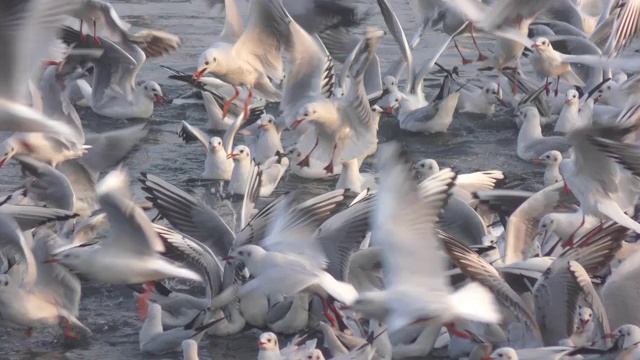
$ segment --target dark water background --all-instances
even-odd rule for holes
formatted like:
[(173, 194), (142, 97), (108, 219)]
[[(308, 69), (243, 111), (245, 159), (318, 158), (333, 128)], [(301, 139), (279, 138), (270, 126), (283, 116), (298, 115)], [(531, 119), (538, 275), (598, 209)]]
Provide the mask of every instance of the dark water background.
[[(83, 283), (83, 294), (79, 319), (95, 333), (87, 346), (69, 350), (60, 343), (61, 333), (43, 329), (35, 330), (33, 338), (27, 338), (23, 331), (0, 329), (0, 359), (180, 359), (180, 353), (158, 356), (139, 353), (138, 332), (142, 324), (136, 313), (132, 293), (128, 288)], [(516, 150), (517, 128), (504, 108), (490, 117), (481, 116), (456, 115), (448, 133), (427, 136), (401, 132), (393, 118), (382, 118), (380, 136), (383, 140), (399, 139), (409, 147), (412, 157), (417, 160), (427, 157), (436, 159), (442, 167), (450, 166), (462, 172), (493, 169), (503, 170), (509, 177), (525, 179), (525, 188), (539, 188), (542, 181), (542, 168), (517, 159)], [(143, 171), (155, 174), (178, 186), (196, 193), (222, 214), (225, 219), (232, 221), (232, 213), (227, 205), (218, 203), (209, 194), (210, 182), (198, 180), (206, 155), (199, 144), (184, 145), (177, 135), (180, 121), (185, 120), (192, 124), (203, 128), (206, 121), (204, 106), (197, 104), (158, 106), (152, 118), (151, 130), (140, 146), (124, 163), (130, 173), (136, 197), (142, 199), (143, 195), (135, 178)], [(162, 86), (164, 94), (171, 98), (188, 91), (188, 87), (168, 79), (166, 71), (157, 66), (163, 64), (180, 69), (193, 71), (199, 54), (210, 44), (221, 31), (224, 20), (223, 14), (209, 11), (203, 1), (158, 0), (154, 1), (139, 0), (131, 1), (118, 0), (113, 2), (115, 8), (124, 19), (133, 25), (133, 30), (140, 28), (154, 28), (171, 32), (182, 37), (183, 45), (177, 53), (158, 59), (149, 60), (140, 72), (139, 80), (155, 80)], [(200, 346), (200, 359), (255, 359), (257, 355), (256, 339), (260, 331), (253, 331), (229, 338), (205, 339)], [(336, 179), (318, 181), (303, 179), (287, 174), (272, 196), (295, 189), (300, 189), (311, 197), (333, 189)], [(86, 131), (100, 132), (128, 126), (125, 121), (102, 118), (85, 109), (80, 109)], [(447, 36), (428, 32), (414, 53), (417, 62), (427, 61)], [(413, 34), (416, 27), (411, 9), (406, 0), (390, 0), (409, 37)], [(10, 191), (21, 184), (22, 178), (15, 163), (10, 163), (1, 169), (4, 180), (0, 183), (0, 192)], [(399, 56), (398, 46), (388, 34), (383, 40), (378, 53), (380, 57), (383, 69)], [(481, 72), (477, 69), (486, 65), (472, 65), (460, 67), (460, 76), (477, 84), (488, 78), (495, 78), (495, 72)], [(368, 4), (377, 11), (367, 24), (386, 29), (375, 1), (357, 0), (353, 3)], [(439, 62), (449, 67), (462, 64), (452, 46)], [(427, 97), (434, 96), (442, 74), (426, 78), (425, 85), (430, 88)], [(477, 56), (468, 38), (459, 41), (470, 60)], [(375, 166), (373, 158), (369, 158), (362, 167), (362, 172), (372, 172)], [(480, 45), (487, 54), (492, 44), (480, 37)], [(238, 0), (245, 16), (248, 12), (248, 1)]]

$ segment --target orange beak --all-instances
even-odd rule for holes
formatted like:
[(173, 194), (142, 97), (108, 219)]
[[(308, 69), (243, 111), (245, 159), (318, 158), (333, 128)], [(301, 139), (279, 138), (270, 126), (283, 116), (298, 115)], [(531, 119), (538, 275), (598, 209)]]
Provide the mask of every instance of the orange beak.
[(239, 155), (235, 153), (231, 153), (227, 155), (227, 159), (232, 159), (237, 157)]
[(543, 163), (543, 159), (537, 158), (533, 159), (531, 159), (530, 162), (536, 164), (541, 164)]

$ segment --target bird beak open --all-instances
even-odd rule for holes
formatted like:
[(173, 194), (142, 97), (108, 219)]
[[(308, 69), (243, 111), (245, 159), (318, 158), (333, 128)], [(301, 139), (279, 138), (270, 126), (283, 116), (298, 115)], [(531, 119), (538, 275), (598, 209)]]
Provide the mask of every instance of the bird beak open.
[(537, 44), (534, 44), (530, 47), (533, 49), (539, 48), (541, 46)]
[(204, 68), (196, 70), (193, 75), (193, 79), (197, 82), (206, 74), (207, 70), (207, 69), (205, 66)]
[(50, 264), (54, 264), (59, 262), (60, 261), (56, 258), (50, 258), (44, 261), (43, 262), (43, 263)]
[(541, 164), (543, 163), (543, 159), (537, 158), (533, 158), (535, 159), (531, 159), (530, 162), (536, 164)]
[(155, 103), (160, 104), (167, 104), (169, 103), (168, 99), (164, 96), (160, 95), (154, 95)]
[[(232, 159), (237, 157), (238, 155), (235, 153), (232, 153), (228, 154), (226, 158), (228, 159)], [(233, 258), (232, 256), (231, 258)]]
[(302, 123), (303, 119), (299, 119), (295, 120), (292, 124), (292, 128), (295, 129)]
[(225, 261), (233, 260), (236, 258), (233, 256), (229, 255), (227, 256), (226, 256), (222, 259)]
[(589, 322), (589, 320), (587, 319), (583, 319), (585, 320), (580, 320), (580, 323), (583, 328), (587, 327), (586, 326)]
[(389, 115), (393, 114), (392, 113), (395, 108), (394, 106), (391, 106), (387, 107), (387, 108), (383, 110), (382, 114)]

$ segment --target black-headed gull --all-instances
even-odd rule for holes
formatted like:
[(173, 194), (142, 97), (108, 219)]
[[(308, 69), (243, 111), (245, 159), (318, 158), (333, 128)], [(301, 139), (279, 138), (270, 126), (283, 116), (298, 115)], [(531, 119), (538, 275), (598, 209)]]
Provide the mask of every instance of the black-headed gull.
[(311, 155), (326, 165), (324, 170), (331, 175), (334, 171), (334, 162), (341, 160), (348, 160), (359, 157), (370, 149), (373, 144), (377, 143), (377, 124), (364, 89), (363, 80), (366, 69), (377, 49), (380, 39), (384, 33), (380, 31), (371, 30), (366, 33), (366, 39), (351, 71), (354, 81), (346, 96), (336, 101), (330, 100), (317, 100), (305, 105), (297, 111), (296, 120), (292, 122), (290, 127), (294, 129), (303, 124), (309, 126), (304, 134), (298, 140), (297, 145), (298, 149), (307, 154), (298, 164), (302, 167), (308, 166)]
[[(231, 48), (209, 48), (204, 54), (203, 64), (194, 72), (193, 77), (198, 80), (208, 73), (214, 74), (217, 78), (236, 87), (236, 95), (230, 99), (235, 100), (239, 95), (238, 86), (247, 87), (249, 93), (244, 108), (244, 113), (248, 115), (248, 103), (253, 97), (253, 90), (257, 90), (266, 100), (276, 101), (281, 99), (281, 92), (275, 88), (270, 79), (280, 80), (283, 76), (282, 61), (280, 50), (283, 39), (289, 36), (289, 23), (290, 19), (280, 0), (252, 0), (249, 18), (246, 28), (242, 34)], [(227, 104), (223, 110), (223, 119), (226, 115)]]
[(459, 90), (460, 94), (456, 109), (460, 112), (465, 112), (483, 114), (491, 114), (495, 112), (495, 105), (498, 103), (506, 107), (506, 104), (502, 97), (502, 91), (498, 84), (492, 82), (485, 85), (482, 89), (471, 85), (467, 85)]
[(262, 173), (261, 178), (261, 183), (259, 189), (261, 197), (269, 196), (273, 191), (289, 166), (289, 159), (283, 156), (272, 156), (263, 164), (256, 165), (252, 159), (250, 149), (244, 145), (238, 145), (226, 156), (234, 161), (234, 167), (231, 176), (227, 192), (233, 195), (245, 195), (245, 193), (255, 167), (257, 166)]
[(49, 261), (62, 264), (72, 270), (94, 280), (112, 284), (134, 284), (151, 282), (169, 277), (175, 277), (201, 281), (201, 276), (164, 258), (159, 254), (165, 251), (165, 247), (152, 225), (150, 220), (139, 207), (130, 200), (128, 176), (122, 169), (111, 171), (97, 186), (97, 192), (101, 207), (108, 214), (112, 232), (111, 236), (97, 244), (67, 248), (53, 254)]
[(577, 127), (581, 125), (579, 110), (580, 110), (580, 97), (578, 92), (574, 89), (567, 90), (565, 103), (556, 122), (554, 130), (555, 132), (560, 133), (567, 134)]
[(546, 79), (546, 92), (548, 96), (550, 92), (549, 85), (549, 77), (557, 77), (555, 92), (555, 96), (558, 97), (560, 79), (572, 85), (581, 86), (585, 86), (584, 82), (573, 70), (570, 63), (565, 61), (565, 55), (553, 49), (553, 47), (548, 38), (541, 37), (536, 39), (531, 48), (535, 49), (534, 53), (529, 58), (532, 66), (537, 75)]
[(182, 121), (182, 126), (178, 135), (186, 142), (192, 139), (196, 139), (205, 147), (206, 155), (203, 172), (201, 176), (206, 179), (230, 180), (234, 165), (233, 160), (227, 157), (227, 153), (226, 148), (223, 144), (223, 140), (216, 136), (210, 138), (201, 130), (192, 126), (186, 122)]
[(545, 187), (552, 185), (562, 180), (559, 170), (559, 165), (563, 159), (562, 154), (558, 151), (554, 150), (550, 150), (541, 155), (540, 157), (532, 159), (531, 162), (546, 165), (543, 179)]
[(253, 149), (254, 159), (258, 164), (264, 164), (266, 161), (279, 153), (284, 153), (279, 131), (276, 126), (276, 119), (271, 115), (265, 114), (258, 120), (259, 124), (258, 128), (260, 129), (257, 141)]
[[(371, 317), (385, 319), (391, 331), (410, 325), (440, 325), (462, 319), (490, 322), (499, 322), (500, 316), (494, 297), (487, 289), (476, 283), (471, 284), (454, 293), (445, 276), (445, 256), (438, 247), (435, 224), (454, 184), (455, 174), (449, 168), (433, 176), (419, 191), (417, 185), (411, 177), (411, 164), (401, 156), (398, 144), (391, 144), (379, 151), (379, 162), (381, 179), (374, 219), (373, 244), (383, 248), (383, 265), (385, 269), (385, 291), (361, 293), (351, 307)], [(421, 242), (426, 246), (415, 246)]]
[(427, 134), (442, 132), (446, 132), (452, 121), (460, 96), (460, 92), (450, 92), (450, 76), (446, 76), (443, 80), (439, 93), (431, 104), (418, 108), (412, 109), (411, 98), (407, 97), (400, 100), (398, 104), (398, 118), (400, 128), (412, 132), (420, 132)]
[(571, 148), (571, 142), (567, 138), (560, 136), (552, 136), (544, 137), (542, 133), (539, 113), (535, 107), (526, 107), (517, 112), (518, 119), (522, 121), (522, 126), (520, 129), (517, 140), (517, 156), (523, 160), (528, 161), (539, 157), (543, 154), (552, 150), (556, 150), (565, 153)]
[(53, 134), (39, 133), (16, 133), (0, 144), (0, 152), (2, 157), (0, 157), (0, 167), (8, 160), (15, 156), (23, 155), (27, 155), (41, 161), (50, 163), (54, 167), (63, 161), (80, 157), (86, 153), (90, 146), (85, 146)]
[(180, 38), (174, 35), (163, 31), (153, 30), (144, 30), (136, 34), (130, 34), (128, 31), (131, 25), (123, 21), (110, 3), (100, 0), (82, 0), (79, 7), (68, 14), (80, 20), (80, 36), (83, 41), (87, 40), (82, 32), (83, 22), (92, 23), (93, 27), (93, 38), (100, 45), (100, 40), (97, 34), (97, 27), (104, 28), (110, 40), (122, 44), (136, 44), (143, 50), (146, 56), (151, 57), (156, 57), (164, 55), (175, 50), (181, 46), (181, 42)]
[(206, 330), (222, 319), (207, 321), (207, 310), (203, 310), (194, 317), (189, 323), (184, 326), (164, 331), (161, 319), (162, 314), (162, 310), (160, 305), (150, 302), (148, 314), (139, 333), (139, 343), (140, 351), (144, 353), (158, 354), (162, 354), (176, 351), (180, 349), (183, 341), (189, 339), (199, 342)]
[(0, 90), (0, 129), (4, 131), (41, 132), (58, 134), (73, 139), (76, 133), (74, 129), (65, 124), (50, 119), (31, 107), (23, 105), (27, 99), (29, 88), (28, 84), (40, 70), (42, 61), (47, 60), (48, 51), (59, 31), (58, 26), (64, 21), (64, 14), (75, 9), (79, 6), (78, 1), (62, 0), (34, 0), (30, 1), (9, 1), (4, 4), (4, 9), (0, 17), (0, 22), (7, 25), (0, 30), (2, 41), (1, 47), (7, 49), (0, 58), (3, 84)]
[(65, 336), (74, 339), (78, 337), (71, 328), (82, 329), (85, 335), (92, 333), (77, 320), (79, 307), (81, 288), (79, 279), (63, 267), (57, 264), (46, 263), (52, 246), (45, 237), (41, 236), (36, 238), (33, 251), (27, 244), (16, 221), (8, 215), (0, 215), (2, 234), (2, 251), (5, 256), (14, 256), (19, 262), (12, 267), (27, 268), (21, 271), (23, 277), (17, 275), (15, 271), (8, 270), (0, 276), (0, 284), (2, 288), (0, 295), (0, 314), (4, 323), (9, 326), (27, 327), (29, 335), (32, 328), (61, 324), (62, 319)]
[(135, 118), (150, 118), (154, 109), (154, 103), (168, 103), (159, 85), (153, 81), (148, 81), (138, 87), (135, 82), (138, 72), (146, 60), (144, 52), (134, 44), (120, 46), (102, 37), (100, 45), (93, 38), (87, 38), (86, 42), (81, 41), (79, 31), (64, 26), (63, 31), (63, 41), (68, 45), (77, 48), (104, 49), (103, 54), (97, 59), (90, 60), (95, 70), (91, 87), (86, 81), (79, 81), (80, 88), (94, 112), (101, 115), (118, 119)]

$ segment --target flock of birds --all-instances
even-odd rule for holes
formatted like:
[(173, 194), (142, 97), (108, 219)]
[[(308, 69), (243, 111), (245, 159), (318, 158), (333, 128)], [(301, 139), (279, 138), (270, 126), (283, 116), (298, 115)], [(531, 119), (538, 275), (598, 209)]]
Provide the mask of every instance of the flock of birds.
[[(444, 347), (450, 359), (640, 359), (640, 247), (635, 242), (640, 226), (634, 218), (640, 190), (640, 103), (640, 78), (623, 73), (639, 71), (637, 58), (624, 52), (639, 30), (639, 0), (494, 0), (412, 0), (419, 29), (409, 42), (388, 0), (376, 0), (389, 31), (368, 27), (360, 36), (354, 29), (368, 21), (373, 9), (332, 0), (251, 0), (248, 21), (244, 24), (235, 0), (209, 0), (210, 6), (224, 5), (226, 17), (223, 32), (200, 56), (194, 74), (166, 67), (172, 79), (190, 84), (206, 108), (208, 130), (225, 131), (220, 139), (183, 121), (178, 135), (186, 142), (200, 141), (207, 151), (202, 178), (220, 180), (219, 198), (242, 203), (239, 229), (235, 232), (206, 202), (152, 174), (143, 172), (138, 178), (149, 202), (135, 202), (130, 189), (130, 174), (119, 164), (149, 131), (154, 105), (188, 100), (186, 96), (167, 101), (157, 82), (135, 83), (146, 57), (161, 57), (180, 48), (180, 37), (156, 29), (134, 34), (109, 3), (99, 0), (4, 0), (0, 5), (0, 130), (13, 133), (0, 144), (0, 167), (14, 159), (25, 174), (24, 186), (0, 199), (0, 323), (31, 332), (43, 328), (61, 328), (67, 340), (90, 341), (92, 333), (78, 318), (83, 281), (131, 287), (143, 323), (139, 336), (140, 352), (158, 354), (183, 351), (184, 359), (198, 359), (198, 344), (204, 335), (228, 337), (253, 328), (268, 330), (258, 337), (258, 359), (394, 359), (422, 356)], [(546, 165), (542, 189), (536, 193), (519, 190), (498, 169), (461, 175), (429, 158), (412, 164), (409, 152), (394, 140), (378, 144), (378, 125), (382, 115), (406, 131), (426, 134), (446, 131), (458, 111), (490, 116), (499, 107), (512, 114), (519, 128), (516, 153), (522, 160)], [(496, 80), (479, 89), (437, 62), (452, 41), (465, 66), (468, 62), (455, 38), (469, 33), (482, 61), (498, 72)], [(308, 180), (338, 176), (335, 190), (308, 200), (293, 190), (258, 208), (258, 198), (270, 197), (287, 171)], [(79, 105), (107, 118), (136, 119), (124, 129), (97, 134), (85, 133), (76, 109)], [(432, 57), (419, 67), (412, 55), (425, 31), (440, 30), (450, 36)], [(387, 32), (398, 43), (400, 58), (383, 73), (375, 50)], [(436, 67), (445, 74), (436, 98), (427, 102), (422, 83)], [(207, 290), (204, 297), (178, 292), (164, 279), (174, 279)], [(492, 36), (494, 48), (489, 58), (479, 49), (473, 31)], [(378, 175), (359, 173), (363, 160), (375, 153)], [(542, 125), (553, 123), (554, 136), (542, 136)], [(524, 73), (519, 65), (523, 55), (534, 73)], [(279, 337), (295, 335), (287, 347), (280, 348)], [(279, 102), (279, 113), (267, 113), (267, 103)], [(158, 211), (153, 220), (144, 211)]]

